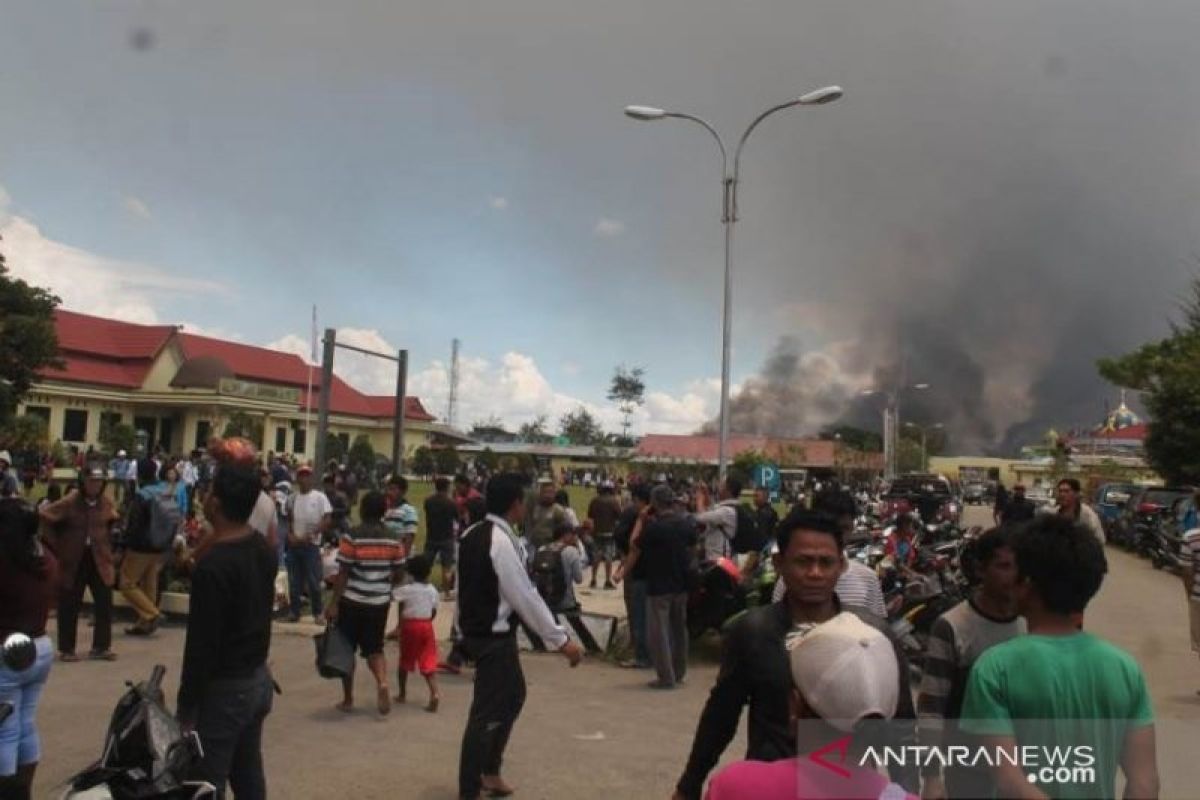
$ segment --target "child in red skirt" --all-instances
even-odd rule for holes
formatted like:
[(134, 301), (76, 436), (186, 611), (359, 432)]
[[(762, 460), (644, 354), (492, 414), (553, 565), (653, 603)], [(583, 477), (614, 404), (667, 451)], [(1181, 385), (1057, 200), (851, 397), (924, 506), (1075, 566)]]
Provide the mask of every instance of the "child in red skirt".
[(413, 581), (393, 589), (393, 598), (399, 602), (400, 628), (400, 659), (398, 671), (399, 692), (395, 699), (400, 703), (406, 702), (406, 686), (408, 672), (419, 671), (428, 683), (430, 696), (426, 711), (436, 712), (439, 704), (439, 694), (436, 675), (438, 660), (438, 652), (433, 622), (436, 615), (440, 598), (438, 590), (428, 582), (432, 561), (422, 554), (408, 558), (406, 565), (408, 573)]

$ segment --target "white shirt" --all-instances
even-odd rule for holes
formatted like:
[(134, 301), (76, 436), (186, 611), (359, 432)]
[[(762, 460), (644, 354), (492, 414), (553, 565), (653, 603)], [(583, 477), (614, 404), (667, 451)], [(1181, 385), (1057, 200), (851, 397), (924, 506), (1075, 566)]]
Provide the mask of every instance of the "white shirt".
[(328, 498), (324, 492), (313, 489), (305, 493), (298, 492), (291, 497), (292, 510), (291, 514), (293, 534), (298, 538), (307, 539), (313, 543), (319, 543), (321, 538), (320, 527), (323, 517), (332, 513), (332, 507)]
[(271, 529), (276, 523), (276, 505), (268, 494), (261, 491), (247, 523), (251, 529), (264, 536), (269, 535)]
[(439, 603), (439, 593), (435, 587), (427, 583), (419, 583), (414, 581), (394, 588), (392, 593), (393, 599), (403, 604), (401, 611), (401, 618), (407, 620), (427, 620), (432, 618)]
[(704, 526), (702, 537), (706, 559), (712, 561), (728, 556), (730, 551), (729, 544), (736, 532), (737, 522), (736, 500), (725, 500), (712, 508), (695, 516), (696, 521)]
[[(499, 597), (497, 617), (492, 626), (493, 633), (509, 633), (509, 617), (515, 612), (526, 625), (553, 650), (561, 649), (569, 640), (566, 631), (558, 624), (531, 580), (515, 535), (507, 520), (489, 513), (486, 518), (494, 527), (489, 554), (498, 581)], [(458, 609), (456, 604), (456, 626)]]
[(177, 466), (177, 470), (181, 481), (188, 487), (194, 486), (198, 478), (198, 472), (194, 464), (189, 460), (181, 460)]

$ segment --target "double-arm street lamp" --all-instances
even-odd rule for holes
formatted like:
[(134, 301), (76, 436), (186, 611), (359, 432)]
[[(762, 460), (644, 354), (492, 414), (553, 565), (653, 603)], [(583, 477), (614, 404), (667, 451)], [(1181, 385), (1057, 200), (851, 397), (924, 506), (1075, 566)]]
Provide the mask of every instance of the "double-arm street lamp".
[(725, 228), (725, 251), (721, 383), (718, 462), (721, 481), (726, 477), (728, 459), (731, 329), (732, 281), (732, 249), (733, 227), (738, 218), (737, 189), (739, 178), (740, 157), (746, 141), (755, 128), (770, 115), (782, 110), (803, 105), (823, 105), (838, 100), (843, 94), (842, 87), (828, 86), (808, 93), (768, 109), (755, 118), (742, 134), (736, 147), (732, 173), (728, 169), (727, 149), (724, 142), (713, 126), (701, 118), (685, 113), (669, 111), (656, 107), (632, 105), (625, 108), (625, 114), (630, 118), (641, 121), (655, 121), (670, 118), (688, 120), (703, 126), (717, 142), (722, 157), (722, 222)]

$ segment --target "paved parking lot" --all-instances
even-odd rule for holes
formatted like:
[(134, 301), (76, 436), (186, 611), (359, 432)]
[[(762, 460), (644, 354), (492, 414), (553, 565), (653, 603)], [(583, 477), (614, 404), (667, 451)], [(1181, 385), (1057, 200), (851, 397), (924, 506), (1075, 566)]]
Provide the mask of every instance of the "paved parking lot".
[[(696, 644), (687, 685), (675, 692), (653, 692), (644, 686), (650, 675), (592, 659), (573, 671), (557, 655), (529, 654), (524, 659), (530, 697), (513, 737), (504, 774), (524, 798), (667, 798), (686, 757), (695, 721), (716, 673), (717, 643), (709, 639)], [(273, 668), (284, 691), (267, 723), (265, 756), (274, 797), (420, 798), (437, 799), (454, 797), (459, 742), (470, 697), (467, 677), (445, 678), (442, 710), (434, 716), (422, 711), (423, 684), (409, 683), (416, 701), (380, 720), (370, 707), (373, 694), (366, 670), (360, 670), (358, 686), (364, 709), (347, 717), (332, 708), (340, 693), (336, 683), (320, 680), (313, 669), (313, 647), (305, 629), (276, 633), (272, 647)], [(1160, 721), (1160, 761), (1165, 797), (1193, 797), (1200, 782), (1193, 746), (1200, 731), (1200, 663), (1189, 647), (1183, 592), (1176, 579), (1127, 554), (1110, 550), (1110, 576), (1087, 616), (1086, 626), (1135, 653), (1146, 672)], [(179, 626), (164, 629), (152, 640), (118, 638), (119, 662), (56, 665), (42, 706), (41, 723), (47, 756), (38, 776), (36, 797), (56, 797), (55, 786), (98, 755), (108, 717), (126, 678), (142, 679), (158, 661), (168, 666), (167, 687), (173, 702), (184, 636)], [(583, 596), (584, 604), (603, 610), (619, 606), (618, 592)], [(734, 758), (744, 749), (744, 732), (726, 755)], [(443, 604), (440, 624), (445, 627), (451, 606)]]

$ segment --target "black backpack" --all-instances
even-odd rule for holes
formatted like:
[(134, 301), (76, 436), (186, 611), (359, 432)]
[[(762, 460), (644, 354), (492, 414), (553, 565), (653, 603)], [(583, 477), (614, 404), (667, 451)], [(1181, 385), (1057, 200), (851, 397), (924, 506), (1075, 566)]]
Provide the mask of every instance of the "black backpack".
[(551, 544), (541, 548), (536, 552), (533, 562), (532, 573), (533, 581), (539, 594), (551, 609), (558, 608), (565, 599), (567, 584), (566, 570), (561, 545)]
[(735, 532), (730, 544), (733, 552), (737, 554), (742, 554), (761, 551), (766, 546), (766, 540), (764, 535), (759, 529), (756, 517), (751, 509), (745, 505), (740, 503), (735, 506), (737, 518)]

